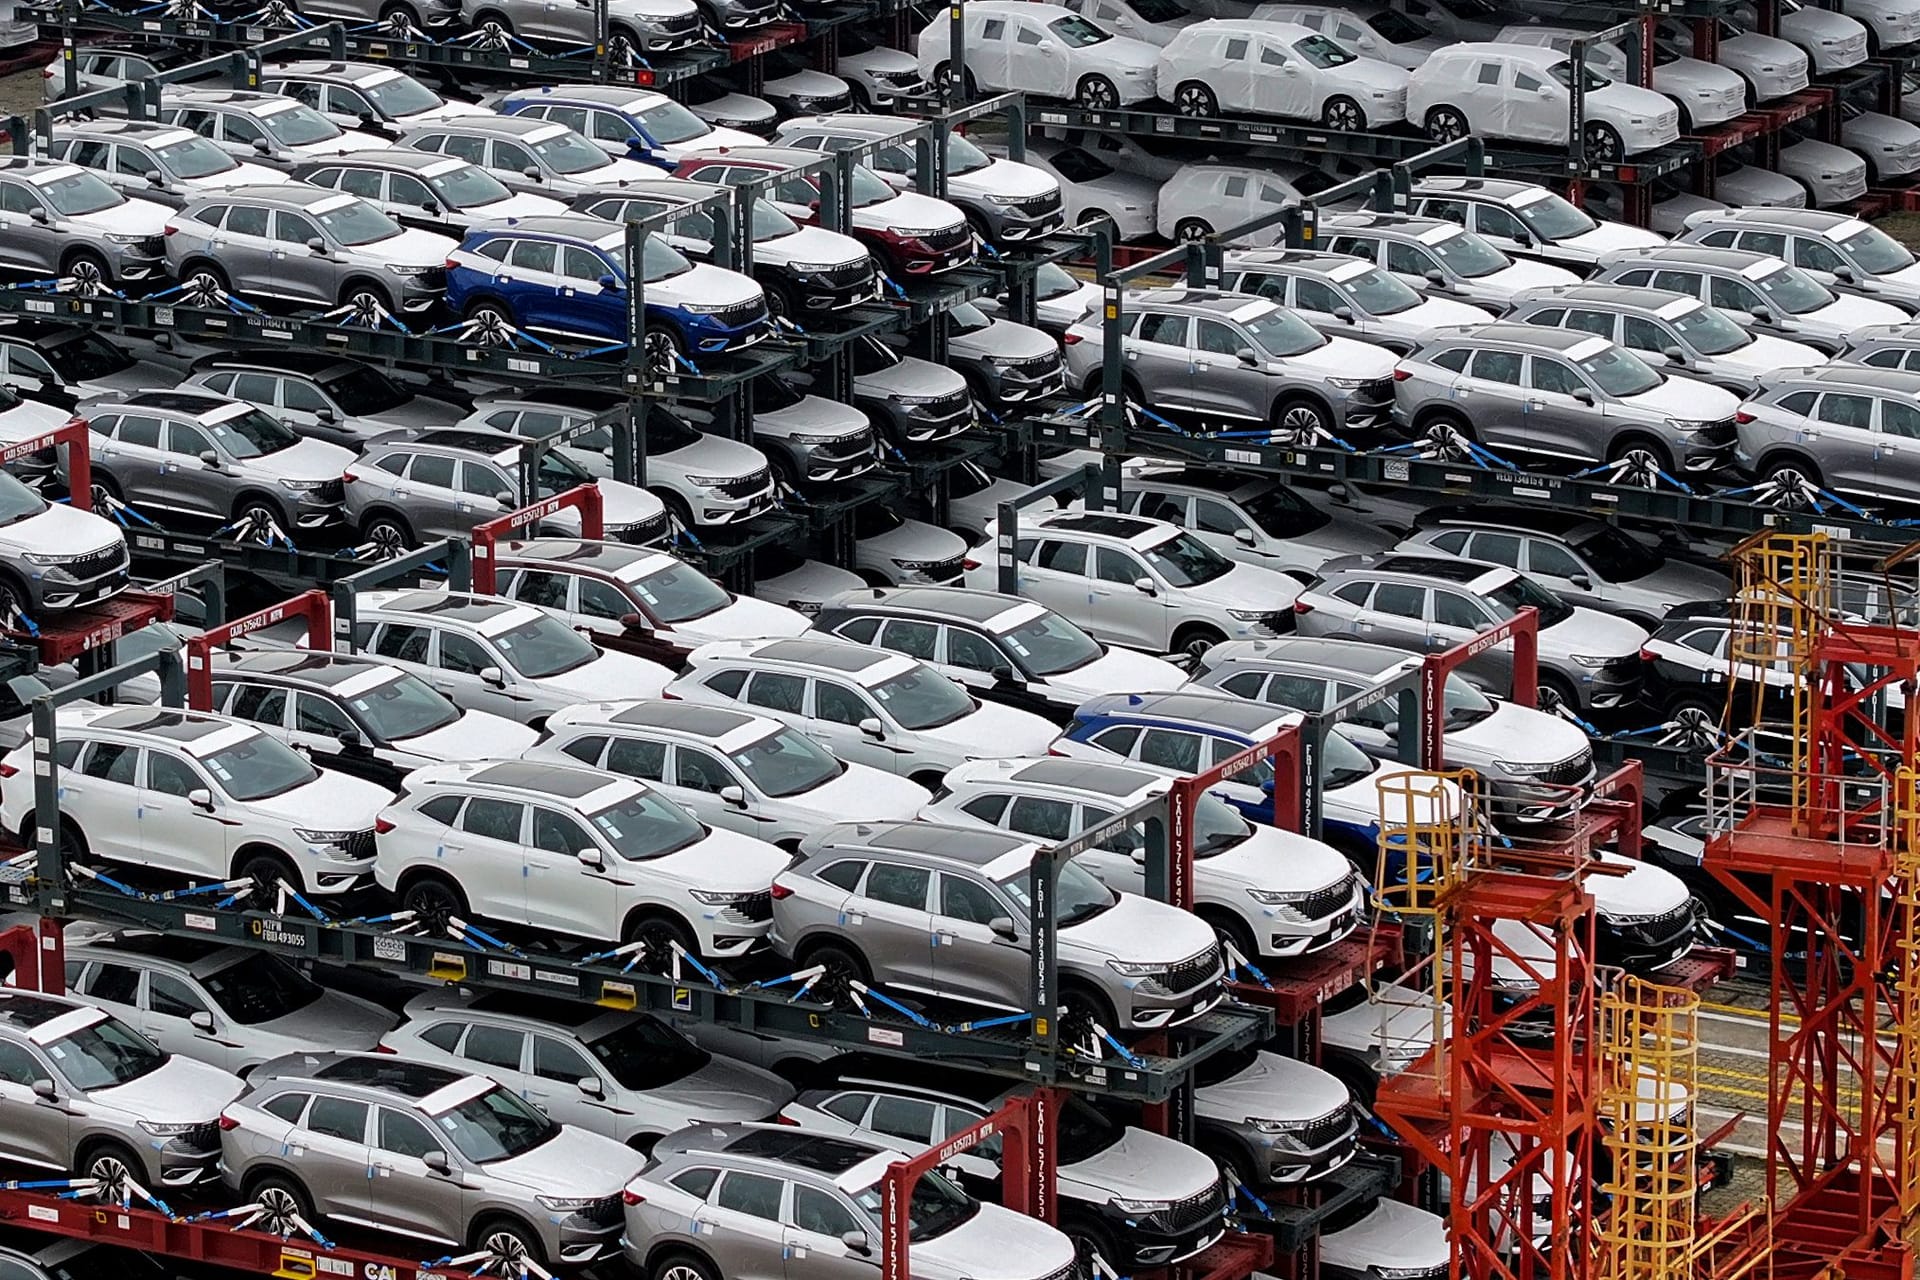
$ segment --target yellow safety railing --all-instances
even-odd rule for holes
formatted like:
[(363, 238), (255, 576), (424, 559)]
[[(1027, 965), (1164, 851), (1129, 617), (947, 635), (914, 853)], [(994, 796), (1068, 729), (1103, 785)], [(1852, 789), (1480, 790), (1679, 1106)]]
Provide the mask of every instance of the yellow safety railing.
[(1700, 1090), (1697, 1075), (1699, 998), (1695, 993), (1627, 976), (1601, 996), (1602, 1111), (1610, 1169), (1604, 1185), (1611, 1208), (1599, 1222), (1602, 1274), (1610, 1280), (1689, 1280), (1697, 1253), (1698, 1138), (1694, 1118)]

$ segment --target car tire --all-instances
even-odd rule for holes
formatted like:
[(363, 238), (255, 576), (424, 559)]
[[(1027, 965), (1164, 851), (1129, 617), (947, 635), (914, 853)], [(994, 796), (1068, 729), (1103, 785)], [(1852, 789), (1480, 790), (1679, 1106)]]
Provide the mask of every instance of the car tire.
[(1190, 655), (1196, 659), (1214, 645), (1225, 641), (1227, 637), (1214, 627), (1202, 624), (1190, 624), (1177, 630), (1172, 639), (1172, 653)]
[(393, 558), (412, 548), (415, 542), (413, 533), (403, 516), (383, 510), (370, 513), (362, 519), (360, 527), (361, 541), (373, 544), (376, 558), (383, 559)]
[(1063, 1041), (1075, 1040), (1090, 1033), (1089, 1022), (1096, 1022), (1109, 1033), (1116, 1033), (1123, 1029), (1117, 1026), (1117, 1016), (1110, 1000), (1102, 993), (1082, 983), (1062, 983), (1060, 1000), (1063, 1012), (1060, 1018), (1059, 1034)]
[(511, 21), (501, 11), (488, 9), (477, 12), (472, 23), (472, 31), (481, 38), (477, 43), (482, 47), (498, 47), (512, 41), (515, 33)]
[(1202, 241), (1214, 234), (1214, 227), (1204, 219), (1195, 217), (1181, 218), (1175, 225), (1173, 238), (1176, 243), (1192, 243)]
[(232, 873), (235, 878), (250, 878), (254, 884), (248, 896), (254, 909), (271, 911), (275, 908), (278, 895), (273, 883), (276, 879), (285, 882), (289, 888), (304, 893), (307, 888), (299, 871), (286, 855), (276, 850), (254, 847), (242, 849), (233, 860)]
[(113, 289), (114, 281), (108, 264), (99, 254), (90, 250), (81, 249), (70, 252), (62, 261), (60, 276), (74, 280), (75, 292), (82, 296), (95, 296)]
[(622, 926), (621, 943), (626, 945), (641, 941), (650, 943), (645, 967), (654, 972), (670, 972), (673, 965), (671, 945), (676, 943), (689, 955), (698, 956), (700, 952), (697, 940), (692, 930), (684, 921), (668, 912), (656, 911), (642, 911), (629, 916)]
[(848, 82), (851, 113), (857, 114), (871, 114), (873, 109), (870, 97), (864, 86), (849, 78)]
[(648, 373), (657, 378), (678, 378), (687, 343), (669, 322), (650, 322), (645, 327), (643, 338), (643, 353)]
[(1282, 398), (1275, 403), (1271, 412), (1271, 426), (1276, 433), (1293, 434), (1303, 446), (1312, 446), (1323, 435), (1331, 434), (1334, 426), (1332, 414), (1325, 405), (1312, 397), (1303, 395), (1295, 395)]
[(691, 532), (696, 526), (690, 506), (684, 497), (675, 491), (660, 487), (655, 487), (648, 490), (662, 501), (672, 519), (683, 530)]
[(182, 292), (190, 303), (197, 305), (214, 305), (213, 295), (217, 293), (232, 294), (230, 281), (222, 268), (208, 260), (193, 260), (183, 265), (180, 274)]
[(23, 582), (11, 573), (0, 573), (0, 622), (9, 622), (30, 617), (31, 593)]
[(1089, 1215), (1080, 1213), (1068, 1213), (1061, 1216), (1060, 1229), (1072, 1243), (1083, 1274), (1094, 1275), (1099, 1273), (1091, 1264), (1091, 1258), (1096, 1253), (1103, 1259), (1109, 1274), (1127, 1274), (1132, 1270), (1131, 1259), (1121, 1259), (1113, 1234)]
[(1357, 132), (1366, 130), (1368, 122), (1364, 110), (1357, 101), (1347, 95), (1337, 95), (1328, 99), (1323, 108), (1322, 123), (1327, 129), (1343, 132)]
[(1674, 465), (1670, 450), (1662, 443), (1645, 436), (1627, 435), (1611, 444), (1607, 453), (1607, 461), (1610, 466), (1626, 464), (1620, 483), (1650, 488), (1658, 487), (1661, 479), (1654, 469), (1668, 476), (1674, 475)]
[(1258, 943), (1251, 926), (1242, 918), (1227, 909), (1212, 908), (1197, 912), (1224, 942), (1230, 943), (1243, 959), (1256, 965), (1260, 963)]
[(481, 298), (469, 302), (462, 313), (463, 318), (472, 333), (472, 340), (481, 345), (497, 345), (506, 343), (512, 331), (518, 328), (510, 308), (505, 304), (489, 298)]
[(1805, 503), (1792, 498), (1802, 484), (1818, 489), (1825, 489), (1823, 477), (1818, 466), (1809, 460), (1795, 454), (1770, 460), (1762, 468), (1763, 482), (1790, 486), (1786, 499), (1775, 504), (1795, 509)]
[(336, 306), (347, 309), (350, 313), (340, 321), (347, 324), (363, 324), (367, 327), (378, 328), (382, 322), (381, 313), (398, 322), (398, 308), (393, 298), (385, 288), (363, 278), (349, 279), (342, 285), (336, 299)]
[(487, 1251), (505, 1260), (504, 1273), (509, 1275), (522, 1274), (531, 1268), (523, 1264), (544, 1268), (546, 1261), (544, 1245), (535, 1229), (515, 1218), (498, 1215), (477, 1220), (469, 1230), (469, 1247), (476, 1251)]
[[(96, 1194), (100, 1200), (116, 1202), (123, 1198), (123, 1188), (128, 1180), (143, 1185), (146, 1179), (145, 1165), (131, 1149), (117, 1142), (96, 1141), (85, 1145), (77, 1154), (75, 1165), (76, 1177), (97, 1179), (101, 1184)], [(129, 1198), (137, 1202), (137, 1195)]]
[(1536, 702), (1539, 710), (1555, 713), (1561, 707), (1577, 715), (1580, 709), (1577, 694), (1572, 684), (1563, 676), (1554, 673), (1542, 672), (1537, 675)]
[(783, 282), (762, 280), (762, 286), (769, 312), (773, 317), (786, 319), (790, 321), (798, 319), (801, 310), (794, 297), (792, 289)]
[[(639, 64), (643, 61), (643, 41), (633, 29), (622, 26), (610, 26), (608, 33), (607, 54), (610, 65), (621, 67), (627, 67)], [(703, 20), (709, 20), (709, 15), (702, 9)]]
[(292, 1221), (296, 1217), (310, 1225), (314, 1222), (313, 1200), (303, 1184), (290, 1175), (275, 1170), (247, 1179), (243, 1193), (245, 1199), (262, 1206), (265, 1212), (258, 1228), (275, 1234), (292, 1235), (301, 1229)]
[(403, 909), (412, 912), (414, 921), (421, 924), (427, 936), (443, 937), (450, 917), (468, 918), (469, 909), (465, 896), (459, 886), (444, 876), (433, 873), (420, 873), (400, 886), (399, 899)]
[(675, 1251), (666, 1254), (656, 1260), (650, 1269), (648, 1280), (722, 1280), (720, 1273), (712, 1263), (700, 1255), (691, 1252)]
[(1075, 89), (1074, 102), (1083, 109), (1101, 111), (1120, 109), (1120, 101), (1117, 89), (1111, 80), (1104, 75), (1095, 74), (1082, 77)]
[(1624, 143), (1617, 129), (1601, 121), (1589, 121), (1584, 128), (1585, 158), (1589, 164), (1596, 162), (1611, 164), (1621, 162), (1625, 157)]
[(1696, 735), (1705, 740), (1718, 740), (1720, 726), (1725, 722), (1725, 704), (1696, 693), (1685, 693), (1668, 700), (1663, 710), (1668, 721), (1692, 735)]
[[(63, 861), (69, 865), (86, 860), (89, 854), (89, 847), (84, 835), (72, 820), (63, 816), (59, 821), (58, 836), (58, 846)], [(36, 824), (31, 808), (17, 835), (20, 846), (28, 850), (35, 850)]]
[(1175, 89), (1173, 104), (1178, 114), (1193, 118), (1212, 118), (1219, 114), (1217, 97), (1209, 86), (1197, 81), (1184, 81)]
[(288, 513), (276, 502), (259, 493), (243, 493), (234, 503), (230, 511), (230, 522), (237, 523), (244, 521), (256, 523), (263, 517), (284, 536), (291, 537), (292, 521)]
[(424, 25), (420, 13), (410, 4), (404, 3), (399, 0), (388, 0), (379, 7), (379, 21), (383, 26), (397, 30), (403, 26), (416, 31), (424, 31)]
[(111, 477), (104, 474), (95, 466), (91, 475), (89, 499), (93, 514), (101, 515), (115, 503), (124, 504), (124, 498), (119, 486)]
[(849, 987), (851, 982), (871, 983), (872, 972), (864, 957), (854, 946), (831, 941), (816, 943), (803, 948), (796, 960), (800, 967), (823, 966), (826, 971), (814, 987), (822, 999), (839, 1006), (850, 1006)]
[(1424, 124), (1425, 132), (1430, 140), (1442, 144), (1466, 137), (1471, 130), (1465, 115), (1457, 108), (1442, 104), (1428, 110)]

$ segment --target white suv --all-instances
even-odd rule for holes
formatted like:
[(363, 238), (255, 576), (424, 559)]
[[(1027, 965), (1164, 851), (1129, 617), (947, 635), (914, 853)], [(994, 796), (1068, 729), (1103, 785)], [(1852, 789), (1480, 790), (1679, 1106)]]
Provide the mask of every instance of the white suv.
[(928, 666), (907, 657), (842, 640), (823, 638), (723, 641), (703, 645), (688, 656), (688, 669), (668, 686), (667, 697), (757, 710), (801, 730), (839, 757), (913, 779), (930, 788), (950, 769), (966, 760), (1014, 754), (1043, 754), (1055, 733), (1049, 722), (1027, 712), (974, 699), (964, 688)]
[[(1269, 825), (1251, 823), (1223, 801), (1203, 794), (1194, 807), (1194, 910), (1249, 960), (1307, 955), (1340, 941), (1357, 927), (1364, 903), (1363, 883), (1346, 857), (1319, 841)], [(1051, 843), (1064, 841), (1170, 788), (1166, 775), (1099, 762), (1050, 758), (973, 761), (949, 771), (941, 793), (919, 815), (928, 821), (1003, 829)], [(1135, 825), (1075, 859), (1111, 889), (1144, 895), (1148, 858), (1144, 831)]]
[(375, 878), (437, 936), (451, 917), (483, 918), (586, 939), (650, 943), (649, 963), (663, 964), (669, 943), (708, 957), (739, 957), (760, 945), (770, 925), (770, 884), (790, 858), (771, 844), (706, 827), (684, 809), (632, 779), (546, 762), (508, 761), (433, 765), (408, 775), (401, 800), (380, 814)]
[[(1156, 653), (1178, 652), (1196, 656), (1219, 641), (1277, 635), (1293, 629), (1292, 607), (1301, 584), (1288, 574), (1232, 561), (1181, 528), (1163, 521), (1108, 513), (1068, 511), (1044, 515), (1019, 526), (1016, 593), (1057, 611), (1098, 639)], [(997, 587), (998, 565), (992, 556), (969, 560), (964, 585), (984, 590)], [(988, 527), (982, 549), (997, 546), (997, 521)]]
[[(58, 753), (62, 844), (67, 857), (87, 856), (211, 881), (242, 876), (254, 879), (256, 901), (273, 902), (279, 881), (306, 895), (340, 894), (358, 886), (372, 866), (375, 817), (393, 793), (365, 780), (315, 768), (311, 762), (257, 726), (206, 714), (149, 706), (114, 708), (77, 703), (58, 711)], [(0, 823), (32, 845), (34, 753), (31, 743), (18, 747), (0, 763)]]
[(795, 850), (802, 838), (823, 826), (840, 821), (910, 821), (930, 796), (924, 787), (864, 764), (842, 762), (806, 735), (773, 718), (730, 708), (663, 699), (590, 703), (564, 709), (550, 718), (544, 738), (522, 754), (523, 758), (586, 766), (639, 779), (695, 814), (701, 821)]

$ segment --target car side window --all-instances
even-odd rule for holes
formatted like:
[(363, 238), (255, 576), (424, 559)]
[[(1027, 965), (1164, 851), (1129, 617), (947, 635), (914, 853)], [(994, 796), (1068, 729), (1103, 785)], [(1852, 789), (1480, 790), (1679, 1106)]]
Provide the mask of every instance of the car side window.
[(999, 826), (1007, 808), (1010, 797), (1003, 794), (988, 794), (975, 797), (960, 806), (962, 811), (988, 824)]
[(866, 616), (852, 619), (833, 629), (835, 634), (859, 644), (872, 644), (881, 624), (881, 618)]
[(909, 1140), (920, 1146), (930, 1145), (933, 1141), (937, 1107), (931, 1102), (882, 1094), (876, 1098), (867, 1126), (880, 1133)]
[(517, 802), (477, 796), (470, 799), (462, 815), (461, 830), (484, 838), (517, 844), (521, 837), (524, 806)]
[(834, 864), (819, 872), (817, 878), (826, 883), (851, 893), (859, 884), (868, 864), (858, 860), (845, 860)]
[(349, 718), (331, 699), (313, 693), (300, 693), (296, 700), (295, 727), (296, 731), (334, 736), (353, 731), (355, 727)]
[(515, 242), (508, 259), (511, 265), (522, 270), (552, 273), (555, 268), (558, 246), (550, 241), (528, 239)]
[(313, 222), (303, 216), (285, 211), (276, 211), (274, 215), (274, 227), (273, 238), (278, 242), (305, 246), (311, 240), (321, 238), (319, 230)]
[(1266, 677), (1258, 672), (1244, 671), (1235, 673), (1220, 682), (1219, 687), (1224, 690), (1237, 696), (1250, 699), (1258, 699)]
[(1820, 398), (1815, 416), (1821, 422), (1865, 430), (1871, 423), (1873, 401), (1869, 396), (1854, 394), (1829, 392)]
[(496, 498), (501, 494), (512, 494), (516, 487), (502, 472), (490, 465), (472, 461), (461, 461), (459, 470), (458, 491), (471, 496), (490, 499)]
[(1566, 579), (1587, 571), (1569, 552), (1558, 544), (1538, 539), (1527, 539), (1527, 546), (1530, 572)]
[(1825, 272), (1837, 272), (1848, 265), (1845, 259), (1828, 245), (1820, 240), (1805, 236), (1794, 236), (1792, 243), (1792, 260), (1795, 265), (1807, 269)]
[(445, 1152), (427, 1127), (414, 1117), (390, 1108), (381, 1107), (378, 1114), (377, 1135), (377, 1148), (392, 1154), (421, 1160), (434, 1152)]
[(1294, 286), (1294, 305), (1299, 309), (1328, 314), (1345, 305), (1344, 299), (1329, 285), (1316, 279), (1296, 278)]
[(561, 274), (578, 284), (595, 285), (603, 276), (611, 275), (611, 268), (599, 255), (579, 246), (565, 246), (561, 261)]
[(1018, 30), (1016, 38), (1017, 43), (1026, 46), (1039, 46), (1042, 42), (1040, 35), (1033, 29), (1023, 24)]
[(1628, 316), (1624, 320), (1623, 331), (1625, 347), (1638, 351), (1661, 353), (1669, 346), (1678, 345), (1661, 325), (1641, 317)]
[(1474, 353), (1470, 368), (1471, 376), (1490, 382), (1519, 386), (1521, 382), (1523, 357), (1517, 353), (1487, 349), (1482, 349)]
[(861, 1229), (850, 1211), (836, 1198), (830, 1194), (813, 1187), (795, 1184), (792, 1211), (792, 1224), (795, 1229), (835, 1239)]
[(97, 964), (87, 985), (87, 994), (91, 999), (120, 1004), (133, 1005), (137, 1003), (140, 978), (140, 971), (127, 965), (102, 962)]
[(598, 846), (576, 819), (564, 814), (536, 806), (533, 810), (533, 845), (541, 850), (576, 859), (584, 852), (597, 850)]
[(771, 1221), (779, 1221), (785, 1182), (781, 1179), (734, 1170), (727, 1172), (713, 1200), (717, 1207)]
[(1364, 607), (1369, 600), (1374, 584), (1363, 580), (1343, 584), (1332, 592), (1334, 597), (1352, 605)]
[(427, 660), (431, 635), (430, 628), (411, 624), (387, 623), (380, 631), (371, 647), (371, 652), (376, 656), (411, 662), (423, 663)]
[(1570, 366), (1554, 359), (1538, 355), (1529, 358), (1529, 386), (1539, 391), (1570, 396), (1585, 388), (1585, 384)]
[(1006, 23), (1004, 19), (989, 19), (984, 23), (980, 34), (982, 39), (996, 41), (1004, 39)]
[(802, 713), (806, 680), (798, 675), (763, 671), (755, 673), (747, 686), (745, 700), (748, 704), (788, 713)]
[(1667, 270), (1655, 271), (1652, 277), (1652, 286), (1657, 289), (1698, 297), (1700, 292), (1700, 275), (1694, 272)]
[(1376, 588), (1371, 607), (1376, 611), (1399, 617), (1416, 620), (1423, 619), (1426, 588), (1395, 583), (1382, 583)]
[(1491, 561), (1516, 570), (1520, 568), (1521, 538), (1514, 534), (1483, 531), (1474, 534), (1470, 554), (1474, 559)]
[(520, 573), (511, 591), (512, 598), (542, 607), (564, 610), (568, 608), (568, 597), (572, 575), (540, 570), (525, 570)]
[(1464, 374), (1472, 351), (1468, 348), (1456, 348), (1444, 352), (1432, 358), (1432, 364), (1455, 374)]
[(491, 159), (492, 167), (498, 170), (508, 171), (515, 174), (524, 174), (527, 169), (539, 169), (531, 153), (518, 145), (496, 139), (492, 144)]
[(1245, 39), (1234, 39), (1227, 42), (1223, 56), (1228, 61), (1243, 61), (1247, 56), (1249, 49), (1249, 41)]
[(1051, 842), (1063, 841), (1071, 837), (1073, 807), (1068, 801), (1026, 796), (1015, 796), (1003, 824), (1015, 831)]
[[(1379, 245), (1375, 240), (1355, 236), (1337, 235), (1330, 242), (1330, 252), (1360, 258), (1378, 263), (1379, 259)], [(1395, 267), (1389, 269), (1398, 270), (1402, 269)]]
[(1090, 740), (1095, 745), (1120, 756), (1131, 756), (1135, 745), (1143, 730), (1138, 726), (1116, 726), (1094, 735)]
[(1901, 368), (1905, 353), (1897, 348), (1886, 348), (1872, 353), (1860, 362), (1872, 367), (1895, 369)]
[(889, 620), (881, 633), (880, 647), (908, 655), (914, 658), (931, 661), (935, 658), (938, 638), (938, 627), (930, 623), (901, 619)]
[(1614, 338), (1616, 318), (1612, 313), (1584, 308), (1577, 308), (1568, 310), (1563, 327), (1589, 332), (1610, 339)]
[(464, 800), (462, 796), (448, 794), (434, 797), (420, 805), (418, 812), (433, 821), (445, 826), (452, 826), (456, 821)]
[(1128, 552), (1108, 547), (1099, 547), (1097, 551), (1094, 577), (1098, 580), (1113, 583), (1131, 584), (1148, 575), (1139, 561)]
[(1810, 414), (1818, 393), (1810, 391), (1798, 391), (1783, 397), (1778, 403), (1779, 407), (1791, 413), (1804, 416)]
[(1469, 531), (1461, 529), (1455, 529), (1439, 534), (1430, 541), (1432, 545), (1452, 555), (1462, 555)]
[(1721, 229), (1709, 233), (1698, 242), (1712, 247), (1727, 248), (1733, 247), (1737, 233), (1730, 229)]
[(1202, 319), (1198, 322), (1197, 345), (1200, 350), (1214, 354), (1232, 355), (1237, 351), (1248, 346), (1248, 342), (1238, 331), (1227, 325), (1213, 320)]
[(1158, 767), (1170, 768), (1186, 774), (1197, 773), (1201, 767), (1201, 738), (1198, 734), (1164, 729), (1148, 729), (1143, 736), (1138, 756), (1139, 761)]
[(1736, 311), (1753, 312), (1765, 305), (1757, 292), (1740, 281), (1715, 276), (1710, 279), (1709, 302), (1715, 307)]
[(84, 757), (81, 769), (83, 775), (101, 780), (130, 786), (134, 784), (135, 770), (139, 753), (137, 748), (117, 743), (98, 742)]
[(1187, 344), (1189, 317), (1159, 313), (1147, 313), (1142, 316), (1139, 327), (1138, 341), (1184, 348)]
[(1907, 402), (1888, 399), (1880, 402), (1879, 430), (1886, 434), (1909, 439), (1920, 438), (1920, 409)]
[(874, 863), (868, 875), (864, 890), (864, 896), (880, 902), (914, 910), (927, 910), (931, 875), (928, 869), (881, 863)]
[(615, 737), (608, 752), (606, 768), (615, 772), (651, 781), (661, 781), (664, 776), (666, 747), (661, 743)]
[(310, 1133), (338, 1138), (353, 1143), (365, 1143), (367, 1139), (368, 1104), (358, 1101), (321, 1096), (315, 1096), (304, 1126)]
[(815, 713), (817, 718), (833, 723), (856, 726), (864, 720), (878, 717), (871, 703), (860, 694), (838, 683), (821, 680), (815, 682)]
[(550, 1036), (536, 1035), (533, 1042), (532, 1070), (540, 1078), (571, 1083), (588, 1078), (597, 1078), (598, 1074), (584, 1056), (573, 1046)]
[(441, 669), (463, 674), (478, 674), (487, 667), (499, 665), (493, 655), (478, 642), (460, 633), (448, 631), (441, 634), (435, 666)]
[(1470, 631), (1474, 630), (1487, 621), (1484, 611), (1468, 597), (1451, 591), (1435, 590), (1432, 594), (1433, 620), (1435, 625)]
[(262, 1109), (288, 1124), (298, 1124), (311, 1096), (303, 1093), (287, 1093), (276, 1096), (264, 1105)]
[(990, 671), (1010, 665), (1006, 657), (991, 641), (976, 633), (959, 627), (949, 626), (946, 630), (947, 651), (946, 658), (948, 663), (971, 670)]
[(715, 672), (701, 682), (705, 687), (727, 698), (736, 699), (740, 698), (748, 673), (739, 669), (731, 669)]
[(485, 166), (487, 145), (484, 138), (460, 135), (451, 135), (443, 138), (440, 146), (435, 149), (447, 155), (459, 158), (474, 164)]
[(1499, 84), (1501, 76), (1502, 64), (1497, 62), (1482, 62), (1477, 66), (1475, 79), (1478, 84), (1490, 86)]
[(1054, 539), (1042, 540), (1034, 561), (1035, 567), (1056, 572), (1080, 576), (1085, 576), (1088, 549), (1085, 544)]
[(1504, 209), (1484, 204), (1475, 206), (1476, 229), (1484, 235), (1520, 240), (1526, 233), (1519, 219)]
[(155, 972), (149, 975), (148, 1007), (151, 1012), (164, 1016), (190, 1018), (193, 1014), (209, 1012), (203, 999), (178, 979), (170, 975)]
[(1786, 254), (1786, 237), (1783, 232), (1755, 231), (1742, 232), (1736, 245), (1742, 250), (1766, 254), (1771, 256), (1784, 258)]
[(1304, 711), (1314, 712), (1323, 709), (1327, 702), (1328, 684), (1323, 678), (1276, 673), (1269, 678), (1262, 699), (1271, 704)]
[(736, 785), (736, 778), (721, 761), (708, 752), (682, 744), (675, 748), (675, 785), (707, 793), (717, 793), (724, 787)]
[(1431, 256), (1414, 246), (1399, 242), (1389, 242), (1386, 248), (1388, 269), (1399, 274), (1423, 277), (1427, 271), (1435, 269), (1435, 264)]
[(575, 739), (561, 748), (563, 752), (573, 758), (591, 766), (599, 765), (609, 741), (605, 736), (596, 735)]
[[(340, 172), (339, 180), (331, 185), (342, 191), (374, 201), (381, 200), (386, 175), (377, 170), (349, 169)], [(395, 185), (397, 200), (399, 184), (403, 182), (411, 183), (424, 194), (426, 188), (413, 179), (395, 176), (392, 180)], [(423, 203), (420, 199), (410, 203)]]
[(1524, 72), (1516, 72), (1514, 83), (1515, 90), (1519, 92), (1532, 93), (1543, 87), (1543, 82), (1529, 74)]
[(516, 1071), (520, 1070), (526, 1034), (517, 1030), (477, 1024), (472, 1026), (462, 1047), (462, 1056), (483, 1064)]
[(706, 1200), (710, 1195), (719, 1176), (719, 1171), (711, 1168), (688, 1169), (668, 1180), (670, 1184), (699, 1200)]
[(26, 215), (41, 207), (40, 200), (27, 188), (22, 184), (8, 183), (0, 186), (0, 212)]
[(149, 789), (161, 794), (184, 797), (194, 790), (204, 788), (206, 784), (187, 762), (160, 751), (150, 751), (148, 756), (147, 783)]
[(178, 422), (167, 423), (166, 452), (197, 458), (202, 454), (213, 451), (212, 442), (205, 432), (194, 426)]

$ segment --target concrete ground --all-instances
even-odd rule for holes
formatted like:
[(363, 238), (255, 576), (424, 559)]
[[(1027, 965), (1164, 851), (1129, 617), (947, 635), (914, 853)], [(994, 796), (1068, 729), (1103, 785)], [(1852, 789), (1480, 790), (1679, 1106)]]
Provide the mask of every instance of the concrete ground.
[[(31, 120), (32, 112), (43, 104), (43, 79), (40, 69), (36, 67), (0, 78), (0, 117), (18, 115)], [(48, 53), (49, 61), (53, 55)]]

